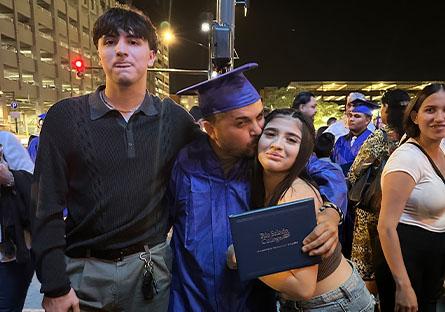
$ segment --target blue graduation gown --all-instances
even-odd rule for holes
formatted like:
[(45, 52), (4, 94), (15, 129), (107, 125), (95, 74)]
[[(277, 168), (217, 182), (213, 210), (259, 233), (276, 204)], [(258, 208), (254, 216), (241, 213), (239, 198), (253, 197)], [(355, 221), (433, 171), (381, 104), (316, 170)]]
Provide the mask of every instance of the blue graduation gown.
[(39, 138), (40, 137), (36, 136), (30, 142), (28, 146), (28, 152), (33, 162), (35, 163), (36, 158), (38, 149), (39, 142)]
[(333, 162), (328, 158), (318, 158), (313, 155), (309, 160), (307, 167), (308, 175), (316, 182), (319, 187), (321, 195), (323, 195), (331, 202), (338, 206), (346, 216), (347, 206), (348, 201), (347, 194), (348, 191), (346, 181), (340, 166)]
[(179, 154), (173, 168), (170, 184), (170, 192), (174, 200), (171, 202), (170, 217), (173, 224), (173, 234), (171, 244), (173, 250), (172, 281), (170, 298), (169, 311), (177, 312), (182, 311), (253, 311), (249, 306), (248, 299), (252, 289), (252, 282), (241, 283), (237, 270), (230, 270), (226, 265), (226, 250), (232, 243), (230, 227), (228, 216), (248, 210), (250, 186), (247, 175), (247, 160), (241, 160), (236, 164), (226, 178), (216, 156), (211, 147), (206, 136), (196, 140), (184, 148)]
[(351, 147), (350, 143), (353, 137), (351, 133), (348, 134), (341, 137), (336, 141), (333, 152), (333, 158), (334, 162), (338, 164), (342, 169), (345, 176), (346, 176), (350, 168), (362, 145), (369, 135), (373, 134), (370, 130), (366, 129), (357, 137)]

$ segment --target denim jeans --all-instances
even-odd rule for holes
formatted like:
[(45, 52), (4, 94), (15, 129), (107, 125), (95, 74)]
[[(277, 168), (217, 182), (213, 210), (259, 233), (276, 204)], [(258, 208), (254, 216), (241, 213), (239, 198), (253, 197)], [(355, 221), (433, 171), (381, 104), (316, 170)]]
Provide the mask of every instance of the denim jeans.
[(34, 267), (31, 261), (27, 263), (17, 263), (15, 260), (10, 262), (4, 262), (0, 263), (0, 312), (14, 312), (22, 311), (28, 288), (34, 272)]
[(361, 278), (355, 266), (351, 263), (353, 271), (350, 277), (338, 288), (318, 296), (306, 301), (286, 301), (282, 302), (280, 309), (281, 312), (301, 311), (320, 311), (327, 312), (342, 311), (361, 312), (374, 311), (375, 301), (373, 297), (366, 288), (365, 284)]

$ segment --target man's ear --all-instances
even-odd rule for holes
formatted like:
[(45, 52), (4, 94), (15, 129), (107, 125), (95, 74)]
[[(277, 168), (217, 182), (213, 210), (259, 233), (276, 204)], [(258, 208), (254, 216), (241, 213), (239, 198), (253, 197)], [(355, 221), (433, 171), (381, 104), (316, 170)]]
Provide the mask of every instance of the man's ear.
[(153, 65), (156, 59), (157, 54), (154, 50), (150, 50), (149, 54), (148, 65), (149, 69), (151, 67), (153, 67)]
[(206, 132), (209, 136), (210, 138), (214, 140), (216, 136), (215, 135), (215, 129), (214, 125), (210, 122), (206, 120), (203, 120), (203, 126)]
[(411, 119), (413, 123), (417, 125), (418, 124), (417, 119), (417, 115), (418, 115), (416, 111), (411, 111), (410, 116)]
[(367, 120), (367, 124), (371, 123), (372, 121), (372, 116), (366, 115), (365, 116)]

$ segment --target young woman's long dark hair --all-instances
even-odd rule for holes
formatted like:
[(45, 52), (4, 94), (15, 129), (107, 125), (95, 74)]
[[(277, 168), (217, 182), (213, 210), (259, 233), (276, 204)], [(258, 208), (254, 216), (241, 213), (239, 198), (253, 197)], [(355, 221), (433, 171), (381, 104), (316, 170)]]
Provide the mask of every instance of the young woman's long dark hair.
[[(312, 122), (302, 114), (294, 109), (288, 108), (283, 109), (277, 109), (268, 114), (265, 120), (265, 126), (273, 119), (281, 117), (290, 117), (300, 121), (302, 134), (299, 152), (294, 163), (290, 169), (287, 175), (278, 185), (266, 206), (276, 205), (297, 178), (301, 178), (308, 182), (310, 179), (306, 171), (306, 166), (314, 148), (314, 137), (315, 131)], [(252, 184), (252, 202), (253, 208), (260, 208), (265, 206), (265, 193), (263, 181), (263, 168), (256, 154), (255, 161), (255, 165)]]
[(387, 106), (387, 125), (395, 130), (399, 137), (402, 137), (404, 133), (403, 120), (404, 112), (410, 100), (410, 95), (405, 91), (400, 89), (388, 90), (383, 96), (382, 95), (381, 103)]

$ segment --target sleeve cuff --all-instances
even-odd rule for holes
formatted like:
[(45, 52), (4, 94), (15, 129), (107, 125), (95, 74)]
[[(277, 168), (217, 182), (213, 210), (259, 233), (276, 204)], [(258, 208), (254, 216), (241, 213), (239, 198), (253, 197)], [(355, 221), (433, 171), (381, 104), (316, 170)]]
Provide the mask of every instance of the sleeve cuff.
[(68, 294), (71, 289), (71, 287), (70, 285), (66, 285), (62, 288), (60, 288), (53, 291), (46, 292), (43, 294), (47, 297), (54, 298), (63, 296), (67, 294)]

